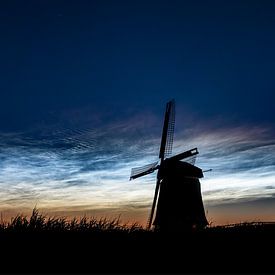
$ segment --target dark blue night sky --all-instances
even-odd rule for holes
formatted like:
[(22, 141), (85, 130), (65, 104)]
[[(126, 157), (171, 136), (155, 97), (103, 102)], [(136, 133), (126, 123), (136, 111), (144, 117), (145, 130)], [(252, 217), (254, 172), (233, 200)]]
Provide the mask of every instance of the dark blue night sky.
[[(275, 141), (274, 120), (275, 80), (274, 76), (275, 58), (275, 1), (253, 1), (2, 1), (0, 11), (0, 30), (1, 34), (0, 53), (0, 96), (0, 208), (6, 211), (31, 208), (36, 203), (43, 208), (55, 211), (107, 211), (140, 218), (148, 214), (154, 187), (154, 178), (141, 179), (136, 183), (128, 182), (131, 167), (141, 165), (157, 158), (165, 103), (173, 97), (176, 101), (176, 114), (175, 153), (194, 145), (199, 148), (198, 166), (214, 169), (201, 181), (205, 202), (215, 220), (225, 222), (239, 219), (227, 212), (228, 218), (220, 219), (218, 205), (230, 205), (227, 210), (236, 205), (244, 209), (255, 209), (256, 202), (263, 201), (258, 208), (257, 218), (275, 219), (268, 211), (275, 195)], [(241, 218), (249, 217), (251, 211), (247, 210)]]

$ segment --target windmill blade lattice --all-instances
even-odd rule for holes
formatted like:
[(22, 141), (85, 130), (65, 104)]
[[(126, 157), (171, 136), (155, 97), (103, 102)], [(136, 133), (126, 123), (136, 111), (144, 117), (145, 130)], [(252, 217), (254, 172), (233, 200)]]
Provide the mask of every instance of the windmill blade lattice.
[(172, 151), (173, 141), (174, 136), (175, 120), (175, 101), (173, 100), (171, 101), (170, 114), (168, 124), (167, 136), (165, 149), (164, 156), (165, 158), (170, 155), (171, 155)]
[(130, 180), (133, 179), (137, 178), (150, 173), (154, 172), (156, 170), (158, 163), (158, 161), (141, 167), (132, 168), (131, 171)]
[(195, 165), (196, 160), (197, 156), (198, 155), (194, 155), (194, 156), (189, 157), (185, 159), (184, 158), (184, 162), (187, 162), (193, 165)]
[(171, 154), (172, 150), (173, 140), (174, 131), (175, 119), (175, 102), (176, 101), (172, 100), (167, 103), (166, 108), (164, 120), (163, 127), (161, 142), (160, 148), (159, 157), (162, 161), (167, 155)]

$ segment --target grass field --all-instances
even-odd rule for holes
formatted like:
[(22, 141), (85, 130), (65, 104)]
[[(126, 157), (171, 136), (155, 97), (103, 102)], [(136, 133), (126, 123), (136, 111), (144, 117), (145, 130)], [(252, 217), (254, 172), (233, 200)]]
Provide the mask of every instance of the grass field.
[(171, 232), (157, 232), (147, 231), (137, 224), (128, 225), (120, 224), (119, 219), (110, 220), (104, 219), (98, 220), (91, 218), (84, 217), (80, 219), (67, 220), (62, 217), (46, 217), (34, 209), (31, 218), (19, 215), (8, 222), (1, 222), (0, 229), (1, 256), (0, 272), (9, 273), (275, 273), (275, 259), (273, 250), (275, 246), (275, 223), (245, 223), (227, 226), (211, 227), (198, 231), (186, 232), (174, 231), (171, 224)]

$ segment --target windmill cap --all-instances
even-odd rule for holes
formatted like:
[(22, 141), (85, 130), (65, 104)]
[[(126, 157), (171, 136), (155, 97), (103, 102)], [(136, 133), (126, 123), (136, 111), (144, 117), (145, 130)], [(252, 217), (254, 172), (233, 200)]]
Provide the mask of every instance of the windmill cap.
[(179, 177), (179, 178), (183, 177), (187, 177), (202, 178), (203, 176), (203, 170), (198, 167), (186, 162), (182, 161), (175, 161), (167, 159), (167, 160), (164, 161), (162, 172), (161, 170), (162, 177), (170, 176), (175, 177)]

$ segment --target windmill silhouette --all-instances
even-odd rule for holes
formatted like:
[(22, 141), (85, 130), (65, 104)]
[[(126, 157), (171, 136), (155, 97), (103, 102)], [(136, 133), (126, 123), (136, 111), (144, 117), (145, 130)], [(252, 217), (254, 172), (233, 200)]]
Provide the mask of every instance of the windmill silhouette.
[[(154, 226), (154, 230), (182, 230), (205, 227), (208, 223), (205, 214), (202, 198), (199, 178), (203, 178), (203, 171), (194, 165), (196, 156), (198, 153), (197, 147), (192, 149), (168, 158), (172, 151), (174, 131), (175, 121), (175, 101), (172, 100), (167, 103), (166, 107), (159, 156), (160, 160), (151, 164), (142, 167), (132, 168), (131, 173), (130, 180), (152, 173), (156, 170), (158, 170), (154, 197), (151, 210), (147, 224), (147, 229), (151, 228), (154, 215), (155, 213)], [(157, 204), (156, 213), (154, 212)]]

